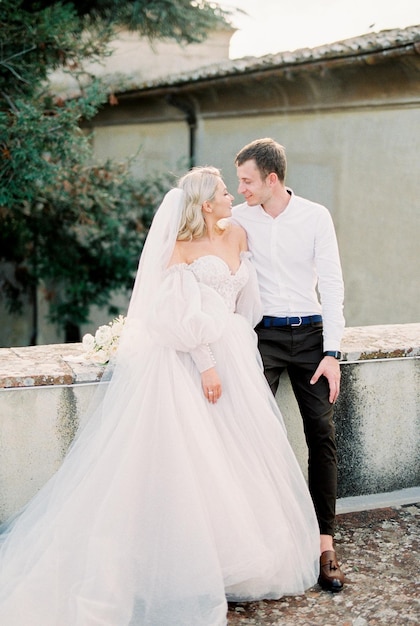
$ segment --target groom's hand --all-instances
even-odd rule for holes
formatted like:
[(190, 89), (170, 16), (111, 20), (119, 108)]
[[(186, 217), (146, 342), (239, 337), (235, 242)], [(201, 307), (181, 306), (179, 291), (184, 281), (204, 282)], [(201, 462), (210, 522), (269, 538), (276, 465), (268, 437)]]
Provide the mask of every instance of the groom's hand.
[(329, 398), (330, 403), (334, 404), (338, 397), (340, 389), (340, 380), (341, 374), (339, 361), (335, 358), (331, 356), (325, 356), (321, 361), (310, 381), (310, 384), (315, 384), (322, 375), (326, 377), (328, 381), (330, 391)]

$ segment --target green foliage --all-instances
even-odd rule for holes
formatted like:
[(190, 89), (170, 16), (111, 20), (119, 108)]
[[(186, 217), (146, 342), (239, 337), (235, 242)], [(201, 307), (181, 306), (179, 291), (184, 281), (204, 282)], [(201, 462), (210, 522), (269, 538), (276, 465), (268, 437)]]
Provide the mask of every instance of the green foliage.
[[(6, 100), (12, 110), (15, 96), (31, 96), (40, 92), (45, 83), (49, 72), (58, 68), (64, 68), (71, 72), (78, 72), (83, 59), (98, 60), (107, 54), (107, 47), (113, 34), (112, 24), (91, 19), (88, 15), (80, 17), (72, 3), (50, 2), (26, 2), (11, 0), (0, 0), (1, 15), (0, 20), (0, 90), (1, 98)], [(23, 8), (26, 3), (29, 9)], [(44, 4), (43, 8), (37, 8)]]
[[(0, 291), (10, 311), (20, 311), (26, 294), (33, 294), (37, 285), (44, 284), (50, 305), (51, 319), (63, 327), (70, 327), (88, 321), (89, 306), (107, 304), (112, 292), (122, 287), (130, 288), (143, 242), (154, 208), (172, 181), (159, 178), (152, 182), (132, 180), (128, 164), (93, 164), (89, 138), (81, 131), (81, 122), (93, 117), (108, 97), (105, 87), (84, 73), (83, 63), (101, 60), (107, 55), (116, 27), (125, 26), (151, 38), (170, 38), (186, 43), (203, 40), (208, 30), (223, 20), (223, 13), (207, 2), (190, 0), (89, 0), (82, 2), (54, 1), (0, 0)], [(79, 80), (81, 96), (65, 100), (49, 92), (48, 75), (58, 67)]]
[(53, 184), (61, 170), (69, 168), (87, 156), (90, 150), (88, 143), (79, 127), (80, 120), (93, 116), (99, 104), (103, 102), (105, 96), (98, 83), (93, 83), (78, 100), (64, 102), (58, 98), (54, 99), (48, 95), (41, 94), (37, 97), (20, 97), (14, 101), (13, 106), (8, 112), (0, 111), (0, 137), (5, 139), (1, 142), (2, 156), (0, 170), (1, 183), (0, 192), (0, 206), (12, 207), (17, 211), (22, 210), (22, 202), (35, 201), (46, 185)]
[[(37, 271), (43, 278), (46, 289), (46, 297), (51, 303), (51, 319), (57, 323), (78, 325), (87, 321), (92, 302), (100, 306), (108, 305), (110, 292), (132, 287), (140, 253), (157, 204), (173, 182), (164, 176), (157, 177), (150, 183), (135, 181), (131, 178), (127, 164), (117, 165), (111, 162), (99, 166), (77, 164), (59, 180), (59, 185), (51, 189), (39, 201), (32, 230), (37, 232), (38, 245), (44, 253), (36, 259)], [(113, 315), (117, 312), (110, 306), (109, 313)]]

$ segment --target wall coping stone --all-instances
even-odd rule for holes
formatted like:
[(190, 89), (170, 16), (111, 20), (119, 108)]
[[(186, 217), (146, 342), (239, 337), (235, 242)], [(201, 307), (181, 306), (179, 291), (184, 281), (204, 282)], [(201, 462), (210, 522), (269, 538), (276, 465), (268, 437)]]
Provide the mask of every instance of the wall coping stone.
[(416, 357), (420, 356), (420, 323), (411, 323), (409, 324), (377, 325), (357, 327), (350, 327), (345, 329), (342, 343), (343, 361), (350, 361), (371, 360), (389, 358)]
[[(56, 344), (22, 347), (0, 348), (0, 389), (6, 389), (58, 385), (68, 385), (98, 382), (101, 378), (104, 367), (90, 363), (67, 361), (63, 357), (76, 357), (84, 354), (80, 343), (73, 344)], [(420, 357), (420, 322), (411, 324), (402, 324), (350, 327), (345, 329), (342, 344), (343, 362), (349, 362), (397, 358)]]

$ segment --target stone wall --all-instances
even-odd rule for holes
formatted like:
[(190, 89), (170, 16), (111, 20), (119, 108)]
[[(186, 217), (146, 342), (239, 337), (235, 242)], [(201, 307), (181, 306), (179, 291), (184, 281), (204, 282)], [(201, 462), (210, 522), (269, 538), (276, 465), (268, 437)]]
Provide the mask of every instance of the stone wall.
[[(336, 406), (335, 418), (339, 456), (339, 497), (373, 494), (420, 486), (420, 341), (420, 324), (347, 328), (343, 339), (342, 392)], [(81, 344), (60, 344), (56, 345), (0, 349), (0, 521), (20, 508), (40, 488), (59, 466), (93, 396), (102, 372), (101, 367), (65, 361), (62, 356), (81, 354)], [(286, 377), (281, 384), (277, 398), (285, 419), (291, 443), (305, 474), (307, 458), (300, 417)]]
[[(343, 352), (341, 392), (335, 408), (335, 420), (339, 462), (339, 474), (338, 497), (345, 497), (379, 493), (420, 486), (420, 324), (408, 324), (346, 328), (342, 346)], [(297, 406), (286, 379), (277, 393), (277, 399), (283, 413), (292, 445), (305, 472), (306, 449)]]

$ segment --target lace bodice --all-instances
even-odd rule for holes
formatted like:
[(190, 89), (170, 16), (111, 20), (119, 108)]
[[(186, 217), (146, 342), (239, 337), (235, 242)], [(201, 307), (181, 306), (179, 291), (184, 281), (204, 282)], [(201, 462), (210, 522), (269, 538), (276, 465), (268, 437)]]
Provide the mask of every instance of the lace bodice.
[(229, 311), (234, 313), (236, 306), (236, 300), (239, 292), (246, 283), (248, 279), (248, 269), (242, 261), (236, 272), (232, 272), (226, 262), (218, 256), (212, 255), (207, 255), (199, 258), (185, 267), (193, 273), (198, 281), (205, 284), (216, 291), (223, 299)]
[(148, 328), (150, 335), (156, 343), (183, 352), (189, 352), (200, 372), (214, 365), (209, 346), (220, 340), (229, 324), (244, 324), (239, 318), (245, 318), (253, 328), (261, 318), (261, 307), (255, 271), (250, 261), (249, 252), (242, 252), (238, 269), (232, 272), (226, 262), (216, 255), (205, 255), (188, 264), (182, 263), (170, 266), (166, 271), (155, 299), (150, 309)]

